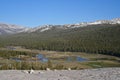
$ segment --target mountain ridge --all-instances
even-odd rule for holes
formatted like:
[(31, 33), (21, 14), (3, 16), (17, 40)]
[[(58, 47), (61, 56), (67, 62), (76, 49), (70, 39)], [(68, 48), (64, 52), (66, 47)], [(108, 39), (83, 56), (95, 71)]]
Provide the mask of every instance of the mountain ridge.
[(116, 24), (120, 24), (120, 18), (114, 18), (116, 19), (108, 20), (99, 20), (92, 22), (83, 22), (74, 24), (70, 24), (58, 25), (45, 25), (39, 26), (32, 28), (27, 28), (22, 26), (11, 24), (0, 23), (0, 35), (7, 34), (11, 34), (22, 33), (22, 32), (26, 33), (30, 33), (38, 31), (38, 32), (42, 32), (47, 31), (53, 28), (54, 27), (58, 29), (64, 29), (62, 30), (68, 29), (82, 27), (93, 25), (108, 24), (112, 24), (110, 25)]

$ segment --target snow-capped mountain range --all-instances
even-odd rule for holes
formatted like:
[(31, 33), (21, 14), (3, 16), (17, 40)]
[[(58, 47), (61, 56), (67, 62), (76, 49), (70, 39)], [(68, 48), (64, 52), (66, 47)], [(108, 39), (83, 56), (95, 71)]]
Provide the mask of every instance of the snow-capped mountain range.
[(13, 34), (25, 32), (23, 33), (27, 32), (26, 33), (36, 32), (37, 31), (42, 32), (47, 31), (53, 28), (61, 29), (65, 30), (63, 29), (69, 29), (74, 28), (83, 27), (91, 25), (95, 25), (106, 24), (120, 24), (120, 18), (114, 18), (116, 19), (108, 20), (100, 20), (93, 22), (84, 22), (75, 24), (71, 24), (59, 25), (46, 25), (40, 26), (33, 28), (28, 28), (16, 25), (10, 24), (0, 23), (0, 35), (5, 34)]

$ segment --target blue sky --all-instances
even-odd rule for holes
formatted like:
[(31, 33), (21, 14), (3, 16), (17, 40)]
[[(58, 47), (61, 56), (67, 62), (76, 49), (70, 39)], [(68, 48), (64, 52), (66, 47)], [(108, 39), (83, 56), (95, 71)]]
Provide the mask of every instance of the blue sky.
[(33, 27), (40, 25), (51, 24), (69, 24), (83, 22), (96, 21), (94, 20), (110, 19), (120, 17), (120, 0), (0, 0), (0, 22), (5, 23), (15, 24), (24, 26)]

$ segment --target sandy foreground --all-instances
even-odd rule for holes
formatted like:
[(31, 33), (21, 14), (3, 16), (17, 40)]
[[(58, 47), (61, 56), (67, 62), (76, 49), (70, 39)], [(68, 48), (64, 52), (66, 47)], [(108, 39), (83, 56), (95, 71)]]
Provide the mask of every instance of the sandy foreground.
[(27, 73), (26, 74), (27, 70), (22, 70), (24, 71), (18, 70), (1, 70), (0, 73), (0, 80), (120, 80), (120, 68), (102, 68), (100, 69), (93, 69), (77, 70), (63, 70), (51, 71), (53, 70), (49, 71), (33, 71), (35, 72), (31, 74)]

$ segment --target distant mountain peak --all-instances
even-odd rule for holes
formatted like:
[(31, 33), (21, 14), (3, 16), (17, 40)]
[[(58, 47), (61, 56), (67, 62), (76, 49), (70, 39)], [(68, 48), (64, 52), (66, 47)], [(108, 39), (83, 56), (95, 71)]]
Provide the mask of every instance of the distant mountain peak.
[(111, 20), (111, 21), (115, 22), (119, 24), (120, 24), (120, 18), (116, 18)]
[(20, 26), (12, 24), (10, 24), (0, 23), (0, 35), (5, 34), (13, 34), (22, 32), (26, 30), (27, 28)]

